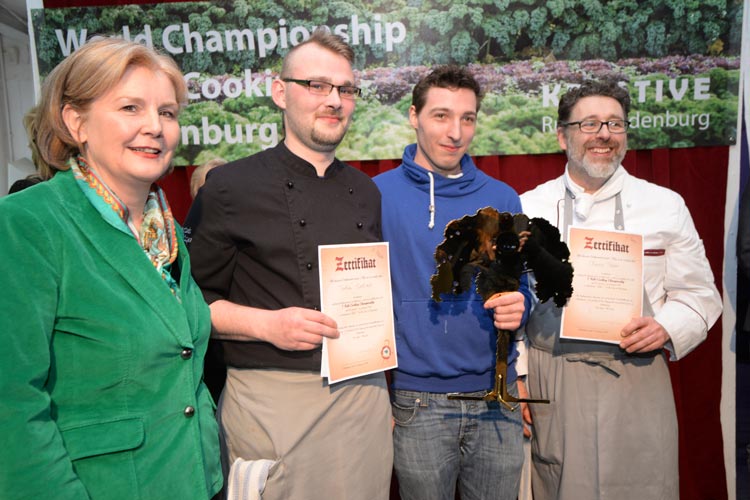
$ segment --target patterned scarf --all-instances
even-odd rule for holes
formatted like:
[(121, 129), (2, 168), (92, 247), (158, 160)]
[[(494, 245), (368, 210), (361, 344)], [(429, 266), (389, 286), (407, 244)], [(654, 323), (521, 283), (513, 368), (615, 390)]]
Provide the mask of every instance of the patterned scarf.
[(174, 219), (170, 207), (162, 190), (154, 183), (150, 189), (143, 212), (143, 221), (140, 228), (136, 228), (127, 207), (86, 162), (82, 157), (70, 158), (68, 164), (73, 172), (79, 186), (92, 204), (102, 216), (104, 220), (117, 229), (133, 236), (138, 242), (157, 271), (168, 286), (175, 297), (179, 299), (179, 286), (170, 273), (172, 263), (176, 260), (178, 252), (178, 241)]

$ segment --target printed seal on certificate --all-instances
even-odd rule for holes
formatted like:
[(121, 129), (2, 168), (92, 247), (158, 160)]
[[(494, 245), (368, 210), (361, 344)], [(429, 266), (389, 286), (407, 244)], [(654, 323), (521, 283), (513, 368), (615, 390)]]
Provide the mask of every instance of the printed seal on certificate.
[(389, 342), (390, 341), (386, 340), (384, 345), (381, 350), (381, 357), (386, 360), (390, 358), (392, 354), (392, 351), (389, 345)]

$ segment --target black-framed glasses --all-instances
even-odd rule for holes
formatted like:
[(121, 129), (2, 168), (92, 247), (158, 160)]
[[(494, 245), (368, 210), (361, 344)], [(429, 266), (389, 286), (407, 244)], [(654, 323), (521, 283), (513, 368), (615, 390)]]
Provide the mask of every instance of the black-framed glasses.
[(286, 82), (295, 83), (307, 87), (309, 92), (315, 95), (328, 96), (335, 87), (338, 90), (340, 97), (346, 99), (355, 99), (361, 95), (361, 89), (358, 87), (350, 85), (334, 85), (327, 82), (316, 80), (306, 80), (287, 78), (283, 78), (282, 81)]
[(561, 122), (560, 125), (565, 127), (574, 125), (578, 126), (581, 132), (593, 134), (594, 133), (598, 133), (605, 124), (611, 134), (623, 134), (628, 130), (630, 123), (629, 121), (617, 119), (612, 120), (605, 121), (593, 120), (588, 120), (569, 122)]

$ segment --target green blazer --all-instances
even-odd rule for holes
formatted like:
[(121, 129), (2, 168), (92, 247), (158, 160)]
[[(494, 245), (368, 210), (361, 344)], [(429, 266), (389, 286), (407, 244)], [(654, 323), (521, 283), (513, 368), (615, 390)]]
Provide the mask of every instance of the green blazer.
[(209, 310), (191, 276), (189, 260), (180, 228), (179, 259), (181, 301), (176, 300), (134, 238), (109, 225), (84, 196), (70, 171), (58, 173), (52, 180), (0, 199), (0, 412), (3, 445), (0, 449), (0, 498), (27, 499), (208, 499), (222, 487), (215, 406), (203, 381), (203, 361), (210, 330)]

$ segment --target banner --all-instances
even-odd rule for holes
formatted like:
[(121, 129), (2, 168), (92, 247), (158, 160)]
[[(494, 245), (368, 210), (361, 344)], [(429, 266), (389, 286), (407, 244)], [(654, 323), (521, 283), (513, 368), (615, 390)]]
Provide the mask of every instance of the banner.
[(190, 90), (190, 104), (181, 116), (181, 143), (174, 163), (193, 166), (218, 156), (230, 161), (275, 145), (283, 136), (280, 113), (270, 98), (270, 86), (288, 49), (304, 40), (315, 27), (324, 26), (347, 39), (356, 52), (356, 73), (365, 96), (357, 102), (354, 123), (336, 154), (342, 160), (400, 159), (404, 146), (416, 140), (407, 118), (413, 85), (436, 64), (453, 63), (469, 66), (486, 92), (479, 115), (477, 133), (469, 153), (476, 156), (559, 152), (555, 131), (558, 98), (571, 86), (592, 78), (616, 81), (628, 88), (632, 97), (630, 149), (645, 149), (735, 144), (740, 68), (742, 1), (736, 0), (707, 2), (651, 0), (611, 2), (597, 1), (424, 0), (418, 2), (386, 0), (337, 2), (286, 0), (220, 0), (211, 2), (177, 2), (86, 7), (70, 7), (75, 2), (44, 2), (47, 8), (30, 9), (37, 74), (41, 79), (58, 63), (93, 35), (114, 35), (153, 46), (174, 57), (183, 70)]

